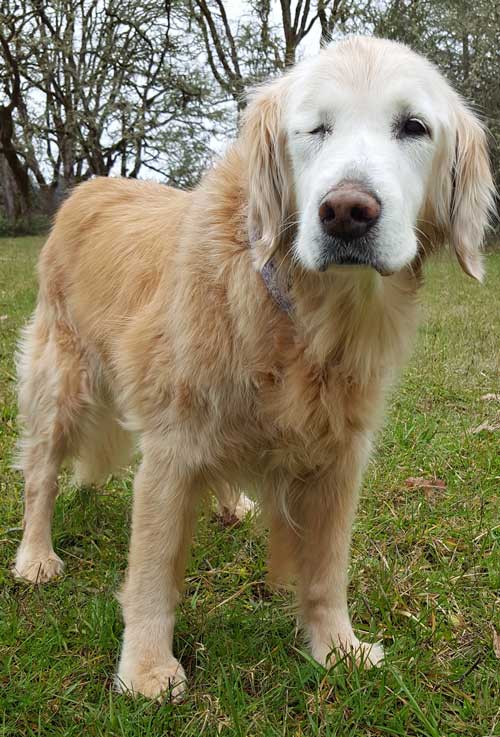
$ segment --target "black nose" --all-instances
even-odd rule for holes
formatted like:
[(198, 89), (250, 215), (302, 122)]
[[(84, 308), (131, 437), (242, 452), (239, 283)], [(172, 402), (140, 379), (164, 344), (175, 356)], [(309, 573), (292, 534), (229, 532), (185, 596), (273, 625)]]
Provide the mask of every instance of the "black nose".
[(332, 189), (321, 201), (318, 213), (324, 233), (329, 236), (335, 237), (347, 242), (365, 235), (379, 219), (381, 210), (380, 202), (359, 183), (355, 182), (347, 182)]

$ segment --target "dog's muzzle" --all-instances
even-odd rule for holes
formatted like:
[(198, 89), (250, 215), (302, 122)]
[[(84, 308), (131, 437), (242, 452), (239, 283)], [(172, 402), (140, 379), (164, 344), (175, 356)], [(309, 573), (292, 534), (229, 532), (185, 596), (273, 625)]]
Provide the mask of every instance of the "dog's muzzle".
[(320, 269), (325, 271), (330, 265), (349, 266), (369, 266), (383, 272), (377, 260), (373, 244), (374, 229), (380, 217), (382, 208), (379, 199), (361, 183), (349, 180), (342, 183), (330, 190), (321, 201), (318, 211), (323, 237), (322, 259)]

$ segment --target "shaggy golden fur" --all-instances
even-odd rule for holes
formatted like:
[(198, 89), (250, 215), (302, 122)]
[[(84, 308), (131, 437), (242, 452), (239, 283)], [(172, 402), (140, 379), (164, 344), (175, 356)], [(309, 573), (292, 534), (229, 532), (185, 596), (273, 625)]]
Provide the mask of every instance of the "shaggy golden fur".
[[(370, 268), (307, 270), (291, 252), (297, 207), (287, 134), (283, 122), (286, 93), (295, 71), (253, 94), (237, 142), (193, 192), (181, 192), (154, 183), (100, 178), (79, 186), (62, 207), (39, 262), (40, 293), (35, 313), (24, 334), (19, 353), (19, 404), (23, 428), (19, 462), (25, 477), (25, 529), (14, 572), (31, 581), (47, 581), (63, 569), (51, 543), (51, 522), (60, 463), (70, 457), (80, 482), (97, 482), (130, 459), (133, 433), (138, 437), (143, 460), (135, 478), (131, 544), (127, 578), (120, 597), (126, 626), (117, 682), (123, 688), (156, 698), (170, 687), (174, 699), (181, 696), (186, 676), (172, 652), (174, 613), (182, 585), (184, 564), (200, 495), (206, 488), (219, 489), (222, 504), (229, 505), (230, 489), (251, 486), (258, 492), (270, 532), (269, 566), (273, 577), (296, 579), (301, 620), (314, 657), (323, 664), (339, 649), (352, 651), (367, 664), (376, 664), (382, 657), (381, 647), (357, 641), (347, 611), (347, 571), (350, 536), (360, 482), (383, 407), (384, 393), (408, 349), (415, 330), (420, 269), (425, 253), (449, 240), (466, 272), (480, 277), (479, 249), (492, 191), (483, 130), (455, 93), (446, 86), (449, 115), (437, 146), (418, 221), (419, 254), (408, 265), (385, 278)], [(379, 79), (383, 56), (395, 54), (413, 65), (418, 58), (403, 47), (377, 40), (355, 39), (322, 51), (322, 64), (348, 63), (362, 75)], [(272, 299), (258, 269), (273, 252), (294, 309), (287, 315)]]

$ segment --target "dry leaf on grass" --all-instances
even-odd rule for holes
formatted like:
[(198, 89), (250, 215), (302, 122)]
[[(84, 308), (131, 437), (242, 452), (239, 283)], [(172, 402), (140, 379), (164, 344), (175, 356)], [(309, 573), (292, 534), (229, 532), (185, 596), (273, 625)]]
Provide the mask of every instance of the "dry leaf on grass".
[(223, 513), (215, 513), (214, 518), (222, 528), (227, 528), (240, 526), (241, 522), (240, 518), (225, 507)]
[(475, 428), (470, 430), (471, 434), (476, 434), (483, 431), (494, 432), (500, 430), (500, 419), (492, 422), (488, 421), (485, 421)]
[(405, 480), (406, 486), (410, 488), (436, 489), (440, 489), (442, 490), (446, 489), (446, 482), (440, 479), (434, 478), (427, 479), (423, 477), (410, 477)]
[(496, 658), (500, 659), (500, 635), (496, 632), (495, 628), (492, 628), (493, 634), (493, 650), (495, 654)]
[(438, 494), (446, 489), (446, 484), (443, 480), (435, 478), (435, 477), (427, 479), (423, 477), (410, 477), (405, 480), (405, 485), (409, 488), (422, 490), (426, 500), (430, 503), (434, 502)]
[(488, 393), (486, 394), (481, 396), (481, 400), (486, 401), (500, 401), (500, 394), (494, 393)]

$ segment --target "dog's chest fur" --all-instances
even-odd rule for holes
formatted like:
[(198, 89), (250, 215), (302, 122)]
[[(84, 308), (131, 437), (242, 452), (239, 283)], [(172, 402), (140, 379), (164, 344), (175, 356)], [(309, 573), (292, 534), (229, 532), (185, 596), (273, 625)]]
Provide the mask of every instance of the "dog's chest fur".
[[(164, 336), (149, 337), (141, 344), (132, 333), (130, 342), (136, 351), (143, 351), (142, 360), (151, 378), (140, 381), (140, 394), (133, 390), (143, 409), (148, 406), (157, 426), (161, 428), (167, 445), (174, 444), (193, 466), (247, 473), (245, 469), (264, 471), (269, 465), (286, 467), (289, 472), (299, 474), (327, 467), (355, 436), (369, 436), (379, 423), (385, 390), (394, 371), (404, 357), (415, 319), (414, 291), (406, 284), (384, 285), (380, 294), (349, 280), (339, 279), (326, 290), (304, 280), (292, 293), (294, 314), (282, 314), (267, 294), (253, 289), (246, 309), (241, 307), (233, 315), (228, 310), (228, 289), (214, 299), (213, 285), (208, 285), (206, 296), (198, 283), (196, 295), (201, 298), (200, 311), (190, 311), (197, 318), (167, 336), (168, 346), (163, 344)], [(151, 423), (143, 415), (142, 428)], [(204, 320), (198, 319), (203, 305)]]
[(332, 462), (337, 451), (355, 435), (370, 435), (379, 425), (385, 392), (407, 351), (408, 343), (414, 333), (415, 303), (412, 295), (405, 295), (396, 308), (385, 295), (368, 299), (366, 304), (359, 303), (358, 296), (340, 282), (338, 294), (324, 300), (319, 307), (302, 302), (296, 308), (296, 322), (274, 335), (274, 365), (267, 375), (260, 375), (257, 384), (257, 401), (258, 415), (269, 436), (270, 444), (292, 452), (298, 465), (306, 467), (320, 467)]

